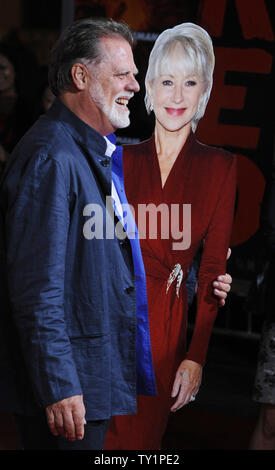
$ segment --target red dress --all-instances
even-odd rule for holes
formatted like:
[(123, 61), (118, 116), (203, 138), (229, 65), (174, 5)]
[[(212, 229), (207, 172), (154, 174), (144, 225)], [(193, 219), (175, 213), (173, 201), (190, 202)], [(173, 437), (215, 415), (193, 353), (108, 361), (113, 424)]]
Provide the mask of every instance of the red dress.
[[(146, 274), (151, 342), (158, 396), (137, 396), (137, 415), (114, 417), (106, 436), (105, 449), (122, 449), (127, 450), (160, 449), (162, 437), (165, 431), (171, 406), (175, 399), (170, 398), (176, 371), (184, 357), (204, 365), (211, 332), (218, 308), (217, 298), (213, 295), (212, 282), (219, 275), (226, 272), (226, 255), (230, 240), (231, 227), (233, 219), (236, 185), (235, 158), (225, 150), (207, 146), (198, 142), (191, 133), (173, 166), (163, 188), (157, 155), (155, 149), (154, 137), (143, 143), (124, 147), (124, 168), (125, 188), (129, 204), (133, 206), (138, 227)], [(146, 232), (144, 222), (141, 227), (138, 205), (150, 203), (158, 206), (164, 203), (164, 209), (171, 208), (173, 203), (178, 210), (180, 224), (178, 232), (188, 221), (183, 214), (182, 204), (191, 204), (191, 243), (188, 249), (175, 249), (174, 241), (179, 242), (172, 235), (171, 224), (166, 212), (165, 224), (161, 225), (161, 216), (156, 223), (158, 239), (150, 239), (148, 227)], [(195, 254), (202, 244), (204, 248), (198, 279), (197, 310), (195, 327), (189, 349), (186, 353), (187, 303), (187, 294), (184, 282), (188, 268)], [(169, 275), (178, 262), (183, 270), (183, 278), (178, 297), (176, 291), (176, 280), (171, 284), (167, 293), (167, 282)], [(169, 226), (169, 238), (165, 238), (165, 229)]]

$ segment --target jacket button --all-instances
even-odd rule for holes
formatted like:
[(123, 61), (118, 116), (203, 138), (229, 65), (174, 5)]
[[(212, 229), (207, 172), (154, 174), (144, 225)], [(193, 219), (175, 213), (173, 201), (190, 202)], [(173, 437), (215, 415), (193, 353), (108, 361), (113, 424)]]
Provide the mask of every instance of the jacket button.
[(99, 160), (101, 165), (105, 167), (109, 166), (110, 162), (110, 159), (106, 158), (107, 159), (103, 159)]
[(135, 287), (134, 286), (131, 286), (127, 287), (124, 289), (127, 294), (129, 294), (135, 290)]

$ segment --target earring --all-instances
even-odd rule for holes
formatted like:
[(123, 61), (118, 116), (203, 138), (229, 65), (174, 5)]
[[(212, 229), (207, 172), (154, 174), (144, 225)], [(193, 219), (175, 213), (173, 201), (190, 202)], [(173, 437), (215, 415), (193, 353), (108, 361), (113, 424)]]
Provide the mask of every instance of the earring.
[(149, 110), (150, 108), (150, 112), (154, 111), (153, 110), (153, 104), (151, 102), (150, 106)]

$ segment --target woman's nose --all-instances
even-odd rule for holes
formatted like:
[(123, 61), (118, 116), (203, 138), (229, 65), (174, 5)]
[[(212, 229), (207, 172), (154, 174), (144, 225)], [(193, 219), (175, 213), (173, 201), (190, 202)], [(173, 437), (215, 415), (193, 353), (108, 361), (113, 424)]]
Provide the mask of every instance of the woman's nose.
[(179, 103), (182, 102), (183, 98), (183, 93), (182, 86), (180, 86), (176, 85), (174, 89), (173, 98), (175, 103)]

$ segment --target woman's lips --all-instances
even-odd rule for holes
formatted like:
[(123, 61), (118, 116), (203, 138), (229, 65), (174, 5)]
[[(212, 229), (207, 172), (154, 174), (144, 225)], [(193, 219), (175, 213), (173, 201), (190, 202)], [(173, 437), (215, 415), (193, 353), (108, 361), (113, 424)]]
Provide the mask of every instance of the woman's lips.
[(170, 108), (166, 107), (165, 109), (168, 114), (172, 116), (179, 116), (183, 114), (185, 112), (186, 108)]

